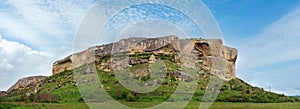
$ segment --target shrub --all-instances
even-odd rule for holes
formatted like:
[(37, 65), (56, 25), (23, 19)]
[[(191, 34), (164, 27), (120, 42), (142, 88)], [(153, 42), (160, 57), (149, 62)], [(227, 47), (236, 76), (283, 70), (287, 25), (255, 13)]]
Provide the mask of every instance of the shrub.
[(127, 101), (135, 101), (135, 97), (136, 98), (133, 94), (129, 93), (128, 93), (127, 97)]
[(39, 94), (35, 96), (34, 97), (34, 101), (38, 102), (47, 103), (58, 103), (59, 100), (57, 96), (50, 94)]
[(79, 102), (83, 102), (84, 100), (81, 96), (78, 100)]
[(29, 102), (33, 102), (34, 100), (34, 96), (35, 98), (34, 94), (30, 94), (30, 97), (29, 95), (28, 100)]
[(130, 92), (124, 91), (123, 90), (121, 97), (121, 99), (127, 99), (128, 93)]
[(142, 82), (144, 82), (150, 79), (150, 76), (143, 76), (141, 79)]

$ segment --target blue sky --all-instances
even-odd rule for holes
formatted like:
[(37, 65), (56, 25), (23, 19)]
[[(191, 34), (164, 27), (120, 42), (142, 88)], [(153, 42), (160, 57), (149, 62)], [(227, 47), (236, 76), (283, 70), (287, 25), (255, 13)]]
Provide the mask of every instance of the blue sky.
[(270, 24), (278, 20), (299, 6), (300, 2), (300, 1), (296, 0), (271, 0), (273, 1), (267, 0), (204, 0), (204, 2), (211, 10), (217, 20), (219, 24), (222, 29), (224, 36), (229, 38), (232, 39), (240, 40), (241, 39), (245, 39), (246, 37), (250, 37), (261, 31), (265, 27)]
[[(223, 33), (225, 44), (239, 49), (239, 58), (237, 64), (237, 76), (240, 78), (253, 85), (265, 88), (271, 85), (273, 91), (290, 95), (300, 95), (300, 71), (300, 42), (300, 4), (300, 0), (205, 0), (203, 1), (211, 11), (219, 25)], [(67, 0), (63, 1), (59, 0), (48, 1), (44, 0), (0, 0), (0, 90), (5, 90), (20, 78), (28, 76), (39, 75), (51, 75), (51, 67), (53, 62), (70, 54), (72, 50), (73, 41), (76, 31), (84, 16), (95, 2), (94, 0)], [(137, 23), (124, 32), (125, 35), (131, 35), (130, 28), (139, 27), (143, 25), (144, 27), (138, 30), (146, 30), (146, 28), (158, 28), (157, 31), (163, 32), (161, 28), (164, 24), (164, 28), (168, 27), (170, 31), (178, 31), (166, 22), (161, 22), (156, 25), (148, 25), (149, 22), (153, 23), (158, 21), (149, 21), (145, 24)]]
[(299, 28), (300, 8), (300, 1), (296, 0), (253, 0), (206, 0), (204, 1), (211, 10), (220, 26), (224, 36), (225, 44), (231, 46), (238, 48), (239, 52), (239, 58), (237, 64), (237, 76), (250, 84), (268, 89), (269, 84), (271, 86), (273, 91), (290, 95), (299, 94), (300, 82), (298, 78), (300, 75), (300, 54), (298, 53), (300, 45), (298, 43), (300, 40)]

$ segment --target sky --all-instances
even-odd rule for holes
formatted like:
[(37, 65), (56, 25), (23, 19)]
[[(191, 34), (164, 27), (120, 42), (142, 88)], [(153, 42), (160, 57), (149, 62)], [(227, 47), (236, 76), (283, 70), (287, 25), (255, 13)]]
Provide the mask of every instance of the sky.
[[(237, 64), (237, 77), (253, 85), (267, 89), (271, 86), (271, 90), (278, 93), (289, 95), (300, 95), (300, 67), (300, 30), (300, 0), (207, 0), (203, 0), (204, 4), (208, 7), (219, 25), (224, 37), (224, 44), (239, 49), (239, 54)], [(0, 90), (6, 90), (18, 80), (18, 79), (29, 76), (43, 75), (47, 76), (51, 75), (52, 63), (57, 60), (69, 55), (72, 53), (73, 41), (77, 30), (83, 18), (96, 1), (92, 0), (20, 0), (0, 0)], [(143, 31), (143, 35), (150, 34), (154, 31), (161, 33), (165, 32), (162, 28), (169, 28), (168, 31), (178, 31), (178, 29), (167, 22), (156, 21), (152, 19), (144, 22), (138, 22), (130, 27), (121, 34), (125, 36), (132, 35), (131, 30), (139, 31), (151, 29), (153, 31)], [(111, 39), (106, 39), (103, 43), (107, 43)], [(182, 31), (174, 34), (184, 34)], [(143, 28), (133, 29), (141, 26), (142, 24)], [(152, 9), (151, 6), (145, 9)]]

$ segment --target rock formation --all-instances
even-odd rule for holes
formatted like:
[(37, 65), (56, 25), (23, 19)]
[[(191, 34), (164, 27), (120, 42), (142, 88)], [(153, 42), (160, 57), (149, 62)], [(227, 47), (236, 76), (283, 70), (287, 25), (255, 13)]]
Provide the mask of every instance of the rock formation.
[[(134, 38), (124, 39), (117, 42), (112, 43), (100, 46), (91, 47), (86, 50), (79, 53), (74, 54), (64, 59), (58, 61), (53, 64), (53, 74), (58, 74), (66, 70), (71, 70), (92, 62), (101, 60), (107, 56), (128, 55), (138, 54), (151, 53), (162, 55), (175, 55), (175, 60), (179, 65), (183, 65), (187, 67), (196, 67), (195, 62), (199, 62), (201, 66), (196, 66), (201, 68), (200, 73), (210, 73), (215, 75), (225, 80), (230, 80), (236, 78), (235, 68), (235, 64), (237, 57), (237, 49), (223, 46), (222, 40), (218, 39), (211, 39), (207, 40), (198, 38), (192, 39), (180, 39), (175, 36), (166, 36), (168, 37), (150, 38)], [(133, 64), (139, 64), (139, 62), (149, 61), (147, 60), (134, 61), (134, 58), (128, 58), (127, 61), (120, 63), (114, 61), (110, 61), (102, 64), (100, 69), (109, 71), (118, 69), (122, 69), (120, 67), (127, 67)], [(151, 58), (153, 59), (153, 55)], [(108, 68), (111, 67), (111, 69)]]
[(0, 97), (4, 97), (7, 96), (7, 92), (5, 91), (0, 91)]
[(44, 76), (35, 76), (31, 77), (23, 78), (17, 81), (17, 83), (16, 83), (7, 90), (7, 94), (9, 94), (16, 90), (29, 88), (30, 87), (35, 87), (37, 84), (47, 78)]

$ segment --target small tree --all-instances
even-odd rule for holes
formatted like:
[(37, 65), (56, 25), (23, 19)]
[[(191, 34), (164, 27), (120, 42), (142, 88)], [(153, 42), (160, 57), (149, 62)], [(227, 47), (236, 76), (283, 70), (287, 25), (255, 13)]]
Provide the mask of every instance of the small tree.
[(127, 91), (123, 91), (121, 97), (123, 99), (127, 99), (128, 93)]
[(34, 94), (30, 94), (29, 99), (28, 97), (29, 102), (33, 102), (35, 97)]

